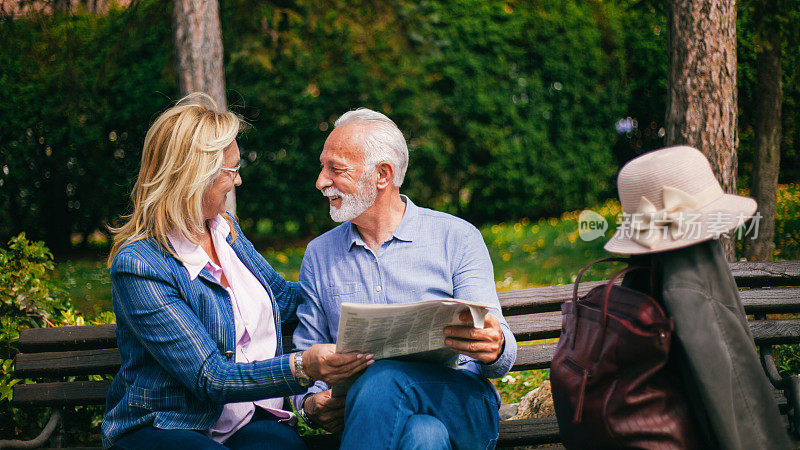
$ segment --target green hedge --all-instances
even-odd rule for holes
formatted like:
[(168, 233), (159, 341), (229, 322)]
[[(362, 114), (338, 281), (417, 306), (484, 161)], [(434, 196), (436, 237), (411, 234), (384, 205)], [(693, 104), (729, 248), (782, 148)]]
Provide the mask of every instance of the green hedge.
[[(307, 21), (266, 7), (249, 15), (232, 7), (224, 18), (236, 35), (225, 40), (246, 48), (241, 52), (230, 51), (227, 84), (246, 105), (255, 127), (242, 141), (242, 147), (251, 152), (255, 163), (243, 171), (245, 185), (238, 192), (240, 216), (267, 231), (290, 224), (280, 231), (316, 232), (330, 225), (324, 201), (314, 187), (321, 147), (335, 117), (350, 108), (365, 106), (386, 111), (404, 131), (411, 144), (411, 162), (404, 190), (421, 204), (453, 212), (476, 222), (505, 218), (557, 214), (565, 208), (579, 208), (609, 194), (615, 165), (611, 149), (615, 138), (613, 124), (626, 110), (626, 91), (622, 85), (621, 25), (612, 7), (592, 7), (582, 1), (550, 1), (510, 5), (505, 2), (395, 2), (394, 14), (355, 9), (361, 20), (345, 20), (346, 10), (333, 7), (320, 17), (302, 9)], [(271, 46), (274, 35), (257, 33), (258, 29), (277, 30), (278, 46)]]
[[(402, 127), (411, 146), (411, 164), (403, 190), (420, 204), (458, 214), (478, 224), (490, 221), (556, 215), (613, 197), (615, 169), (630, 157), (664, 143), (657, 130), (663, 126), (666, 64), (666, 12), (661, 2), (638, 0), (447, 1), (443, 0), (331, 1), (300, 0), (264, 3), (233, 0), (221, 4), (228, 103), (255, 125), (239, 142), (250, 165), (242, 170), (244, 185), (237, 191), (240, 219), (250, 234), (276, 237), (312, 235), (331, 227), (324, 200), (314, 188), (319, 152), (336, 116), (360, 105), (384, 111)], [(26, 229), (34, 239), (44, 239), (57, 255), (69, 248), (71, 235), (86, 237), (123, 214), (129, 206), (128, 194), (137, 170), (144, 133), (156, 115), (178, 97), (174, 76), (169, 2), (143, 0), (124, 10), (112, 10), (108, 15), (64, 14), (0, 18), (0, 144), (0, 240)], [(796, 126), (798, 92), (796, 54), (786, 51), (786, 154), (797, 154)], [(742, 44), (742, 111), (752, 102), (752, 44)], [(797, 162), (784, 158), (783, 182), (798, 178)], [(639, 121), (633, 129), (618, 135), (614, 123), (629, 116)], [(742, 130), (743, 171), (749, 167), (749, 129)], [(748, 43), (748, 9), (740, 20), (741, 41)]]
[(5, 239), (25, 229), (34, 239), (44, 239), (56, 254), (68, 247), (71, 233), (89, 234), (125, 210), (138, 165), (144, 134), (150, 122), (176, 95), (170, 61), (169, 5), (161, 2), (145, 2), (128, 12), (113, 10), (106, 16), (74, 15), (38, 16), (0, 19), (0, 67), (0, 162), (2, 166), (0, 205), (0, 238)]

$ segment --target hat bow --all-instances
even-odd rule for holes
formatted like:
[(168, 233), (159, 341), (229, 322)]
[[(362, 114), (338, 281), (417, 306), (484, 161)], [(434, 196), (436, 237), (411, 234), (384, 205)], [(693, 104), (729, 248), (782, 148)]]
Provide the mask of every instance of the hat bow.
[(632, 228), (633, 234), (632, 239), (639, 244), (652, 249), (658, 244), (662, 235), (666, 236), (667, 229), (673, 240), (681, 239), (685, 232), (685, 224), (687, 217), (697, 216), (698, 210), (720, 197), (723, 193), (720, 187), (712, 184), (708, 189), (693, 195), (674, 187), (664, 185), (662, 192), (664, 208), (659, 211), (645, 196), (641, 197), (637, 211), (632, 216)]

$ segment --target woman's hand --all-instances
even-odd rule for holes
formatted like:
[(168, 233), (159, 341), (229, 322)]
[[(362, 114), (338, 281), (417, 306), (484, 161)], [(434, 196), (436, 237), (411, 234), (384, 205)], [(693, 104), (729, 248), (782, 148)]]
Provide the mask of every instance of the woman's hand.
[(332, 386), (341, 382), (352, 376), (357, 374), (364, 370), (374, 362), (372, 354), (354, 353), (336, 353), (336, 348), (335, 344), (315, 344), (303, 353), (303, 366), (306, 374), (315, 380), (321, 380)]

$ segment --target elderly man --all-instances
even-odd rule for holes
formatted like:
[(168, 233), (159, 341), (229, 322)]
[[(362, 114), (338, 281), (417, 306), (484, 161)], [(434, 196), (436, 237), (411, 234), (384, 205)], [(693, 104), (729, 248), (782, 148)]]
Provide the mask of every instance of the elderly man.
[[(342, 224), (309, 243), (300, 271), (300, 285), (306, 301), (297, 309), (300, 323), (294, 335), (294, 345), (302, 350), (316, 343), (336, 342), (341, 302), (381, 304), (409, 302), (446, 297), (494, 304), (481, 329), (468, 326), (445, 327), (446, 344), (459, 355), (456, 369), (431, 364), (385, 360), (376, 362), (357, 379), (344, 398), (334, 397), (326, 384), (319, 382), (295, 402), (302, 416), (332, 432), (342, 431), (342, 448), (378, 449), (383, 448), (493, 448), (498, 435), (499, 395), (486, 378), (501, 377), (509, 371), (516, 357), (516, 341), (500, 311), (489, 254), (478, 230), (468, 222), (447, 214), (416, 206), (409, 198), (399, 193), (408, 163), (408, 149), (400, 129), (384, 114), (361, 108), (344, 114), (337, 120), (320, 156), (321, 170), (315, 186), (329, 199), (331, 217)], [(462, 321), (471, 322), (468, 312), (463, 314)]]

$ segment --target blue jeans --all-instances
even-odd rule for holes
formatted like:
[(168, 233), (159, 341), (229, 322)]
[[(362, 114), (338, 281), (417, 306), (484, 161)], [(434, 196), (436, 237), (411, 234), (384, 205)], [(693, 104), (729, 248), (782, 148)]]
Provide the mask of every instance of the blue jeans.
[(265, 412), (259, 413), (257, 408), (257, 413), (251, 421), (227, 439), (224, 444), (217, 443), (205, 434), (192, 430), (183, 430), (179, 429), (171, 430), (161, 429), (148, 425), (124, 435), (115, 443), (113, 449), (136, 450), (172, 450), (178, 448), (197, 450), (216, 450), (233, 449), (237, 450), (278, 449), (307, 450), (306, 446), (293, 428), (283, 423), (278, 422), (271, 414)]
[(433, 364), (382, 360), (376, 362), (361, 375), (348, 392), (345, 411), (345, 426), (342, 436), (342, 449), (452, 449), (494, 449), (498, 435), (499, 421), (498, 415), (499, 405), (496, 392), (488, 381), (471, 372), (455, 370)]

